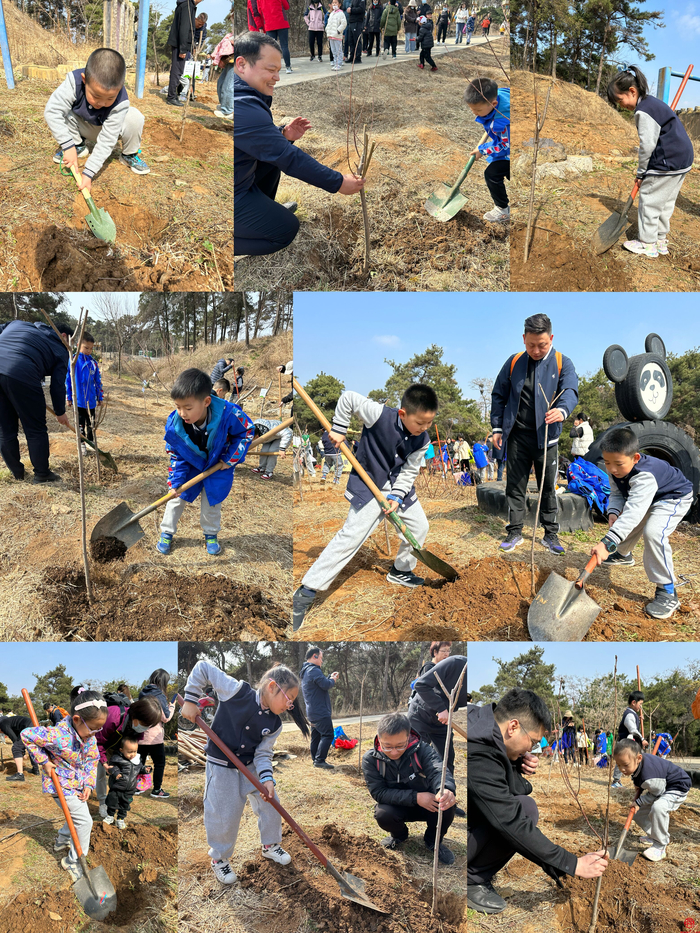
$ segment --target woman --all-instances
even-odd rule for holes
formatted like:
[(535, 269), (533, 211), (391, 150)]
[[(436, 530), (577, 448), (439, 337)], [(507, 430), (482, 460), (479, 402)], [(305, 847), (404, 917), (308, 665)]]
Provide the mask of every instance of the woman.
[(418, 9), (416, 0), (410, 0), (404, 11), (405, 49), (406, 54), (416, 51), (416, 42)]
[(161, 708), (161, 720), (155, 725), (147, 729), (139, 739), (138, 749), (143, 765), (150, 754), (153, 763), (153, 784), (151, 796), (158, 799), (167, 799), (170, 795), (161, 788), (165, 766), (165, 751), (164, 740), (165, 736), (163, 724), (170, 721), (175, 711), (176, 704), (168, 702), (166, 691), (169, 680), (169, 674), (163, 669), (158, 669), (151, 674), (148, 685), (139, 693), (139, 699), (150, 697), (157, 700)]
[(280, 45), (286, 68), (286, 73), (292, 73), (291, 62), (288, 43), (288, 38), (290, 25), (285, 14), (290, 8), (289, 0), (258, 0), (258, 8), (263, 18), (266, 34), (277, 40)]

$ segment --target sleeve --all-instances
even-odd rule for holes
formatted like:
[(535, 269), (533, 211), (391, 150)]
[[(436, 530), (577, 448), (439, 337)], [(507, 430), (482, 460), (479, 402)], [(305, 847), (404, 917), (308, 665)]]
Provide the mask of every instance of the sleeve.
[(619, 544), (642, 522), (650, 507), (658, 488), (657, 481), (650, 472), (643, 472), (634, 476), (630, 482), (629, 495), (617, 520), (607, 531), (606, 535), (612, 538)]
[(61, 85), (51, 94), (44, 111), (44, 118), (56, 142), (64, 152), (75, 145), (68, 127), (66, 118), (76, 100), (75, 79), (70, 71)]
[(244, 461), (247, 452), (254, 438), (255, 430), (253, 422), (243, 410), (235, 406), (235, 418), (229, 427), (226, 446), (222, 452), (220, 459), (234, 466)]
[(635, 121), (639, 137), (639, 148), (637, 177), (642, 178), (646, 173), (647, 167), (652, 154), (658, 143), (661, 127), (650, 115), (642, 111), (638, 111), (635, 115)]
[(404, 806), (408, 807), (415, 806), (417, 802), (417, 792), (412, 790), (388, 787), (377, 765), (377, 759), (369, 752), (363, 757), (362, 764), (363, 775), (370, 794), (377, 803), (383, 803), (398, 806)]
[(658, 798), (662, 796), (666, 791), (666, 780), (663, 778), (651, 778), (642, 782), (641, 786), (644, 792)]
[[(442, 773), (442, 759), (438, 752), (426, 743), (421, 743), (419, 750), (419, 760), (423, 768), (430, 789), (435, 795), (439, 792), (441, 783)], [(446, 773), (445, 788), (455, 794), (456, 790), (456, 784), (452, 773), (448, 769)]]
[(314, 670), (309, 671), (311, 678), (316, 686), (327, 692), (336, 685), (335, 683), (331, 678), (324, 675), (318, 666), (314, 666)]
[(103, 401), (104, 395), (99, 365), (96, 362), (94, 365), (94, 378), (96, 393), (97, 401)]
[(611, 491), (608, 507), (608, 514), (612, 514), (619, 515), (625, 506), (625, 499), (620, 490), (614, 477), (609, 472), (608, 475)]
[(559, 396), (556, 402), (556, 407), (563, 412), (565, 420), (576, 406), (578, 399), (578, 377), (572, 362), (567, 356), (562, 356), (562, 368), (557, 387), (557, 395)]
[(275, 732), (265, 736), (257, 747), (254, 756), (254, 763), (258, 777), (261, 782), (272, 781), (275, 783), (272, 765), (273, 750), (277, 739), (282, 731), (282, 725)]
[(399, 495), (402, 499), (411, 489), (418, 475), (421, 466), (429, 445), (426, 443), (423, 447), (409, 455), (396, 478), (391, 490), (392, 494)]
[(641, 734), (637, 726), (635, 716), (630, 712), (623, 721), (625, 726), (630, 734), (630, 735), (635, 736), (639, 736), (640, 740), (642, 738)]
[(336, 407), (331, 428), (337, 433), (346, 434), (353, 415), (357, 416), (365, 426), (370, 427), (378, 421), (384, 409), (384, 405), (367, 398), (359, 393), (346, 391), (341, 394)]
[(56, 730), (51, 727), (32, 727), (22, 730), (20, 736), (24, 744), (40, 767), (52, 759), (47, 750), (56, 751)]
[(239, 681), (224, 672), (208, 661), (202, 659), (196, 663), (190, 674), (185, 687), (184, 696), (187, 701), (196, 703), (204, 693), (206, 687), (211, 685), (221, 702), (225, 702), (233, 697), (241, 688), (243, 681)]
[(57, 416), (65, 415), (66, 407), (66, 378), (68, 374), (68, 352), (66, 348), (64, 356), (58, 357), (51, 373), (50, 394), (54, 411)]
[(511, 385), (510, 371), (513, 355), (511, 355), (504, 364), (495, 381), (491, 397), (491, 405), (490, 422), (494, 434), (502, 432), (503, 418), (506, 405), (509, 397)]
[(105, 121), (98, 135), (92, 152), (87, 160), (83, 169), (83, 173), (92, 179), (100, 170), (112, 153), (122, 132), (129, 107), (129, 101), (125, 100), (114, 108)]
[(169, 455), (170, 459), (168, 469), (168, 487), (172, 490), (177, 489), (191, 478), (192, 472), (192, 468), (190, 464), (178, 455), (176, 451), (166, 442), (166, 451)]
[(86, 768), (86, 779), (84, 787), (91, 790), (95, 789), (96, 785), (98, 765), (99, 761), (99, 748), (96, 741), (90, 751)]

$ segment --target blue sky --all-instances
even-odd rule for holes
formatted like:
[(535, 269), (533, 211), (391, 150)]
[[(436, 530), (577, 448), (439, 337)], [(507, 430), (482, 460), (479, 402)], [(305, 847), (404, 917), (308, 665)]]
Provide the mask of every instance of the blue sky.
[(139, 684), (155, 670), (162, 667), (174, 675), (177, 671), (177, 642), (98, 643), (8, 643), (0, 644), (0, 682), (5, 684), (10, 695), (18, 695), (23, 686), (31, 692), (36, 684), (34, 673), (41, 675), (64, 663), (68, 675), (72, 676), (75, 683), (81, 683), (87, 680), (106, 682), (117, 679), (132, 684)]
[(383, 358), (402, 362), (434, 343), (445, 349), (443, 360), (457, 366), (457, 378), (465, 397), (477, 397), (469, 382), (476, 377), (495, 377), (508, 356), (522, 348), (523, 321), (527, 316), (542, 310), (552, 318), (555, 347), (572, 358), (580, 376), (599, 370), (605, 348), (619, 342), (630, 356), (644, 351), (644, 338), (652, 331), (661, 334), (668, 352), (681, 353), (700, 344), (700, 320), (697, 295), (620, 294), (604, 293), (563, 294), (472, 293), (294, 293), (295, 374), (303, 384), (323, 370), (341, 380), (347, 388), (364, 393), (383, 386), (391, 372)]
[[(539, 645), (545, 649), (543, 657), (544, 663), (556, 665), (555, 676), (594, 677), (613, 671), (614, 657), (618, 655), (618, 673), (630, 678), (636, 677), (636, 666), (639, 665), (642, 684), (677, 667), (683, 668), (691, 661), (700, 659), (700, 645), (692, 643), (550, 643)], [(532, 645), (528, 643), (509, 642), (505, 643), (481, 642), (468, 644), (468, 684), (474, 690), (493, 683), (499, 667), (491, 658), (497, 657), (504, 661), (508, 661), (528, 651)]]
[[(232, 9), (230, 0), (203, 0), (198, 6), (198, 13), (205, 12), (208, 14), (208, 23), (211, 24), (223, 22)], [(163, 14), (164, 19), (173, 12), (176, 6), (176, 0), (152, 0), (151, 7), (156, 6)]]
[[(643, 33), (649, 44), (649, 49), (656, 57), (650, 62), (642, 61), (627, 49), (621, 50), (619, 54), (626, 64), (634, 64), (641, 68), (651, 85), (656, 88), (658, 72), (661, 67), (669, 66), (675, 71), (684, 73), (689, 64), (695, 64), (693, 76), (700, 78), (700, 63), (697, 54), (700, 43), (700, 2), (687, 2), (687, 0), (669, 0), (665, 3), (657, 3), (651, 0), (641, 6), (644, 11), (664, 10), (663, 20), (666, 28), (657, 28), (647, 27)], [(700, 106), (700, 82), (689, 81), (678, 106)], [(680, 79), (673, 79), (669, 104), (680, 83)]]

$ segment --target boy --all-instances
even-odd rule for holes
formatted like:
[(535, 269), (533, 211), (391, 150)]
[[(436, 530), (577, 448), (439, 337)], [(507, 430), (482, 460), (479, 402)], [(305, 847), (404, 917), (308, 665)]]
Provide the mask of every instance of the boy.
[(693, 485), (681, 471), (662, 460), (639, 452), (639, 444), (636, 434), (630, 428), (617, 428), (606, 433), (601, 442), (601, 451), (610, 480), (611, 492), (608, 509), (609, 529), (602, 541), (592, 549), (598, 564), (634, 566), (632, 552), (640, 537), (644, 538), (644, 568), (649, 580), (656, 585), (656, 596), (644, 609), (654, 619), (669, 619), (680, 606), (675, 590), (672, 550), (669, 541), (671, 535), (691, 507), (693, 499)]
[(237, 395), (240, 395), (240, 393), (243, 389), (243, 378), (245, 371), (243, 367), (238, 367), (236, 371), (236, 378), (235, 383), (236, 385)]
[(119, 744), (119, 749), (109, 760), (109, 789), (106, 799), (107, 815), (102, 821), (110, 825), (116, 822), (116, 827), (123, 830), (126, 826), (125, 817), (129, 810), (134, 796), (139, 775), (149, 773), (149, 769), (145, 767), (141, 761), (138, 751), (138, 738), (131, 738), (124, 736)]
[[(84, 331), (75, 367), (76, 379), (75, 401), (78, 408), (79, 426), (80, 433), (89, 441), (94, 443), (93, 427), (96, 407), (102, 405), (104, 397), (99, 366), (92, 356), (94, 345), (94, 338), (89, 332)], [(69, 367), (66, 377), (66, 386), (67, 406), (72, 408), (73, 398), (71, 379), (71, 371)], [(86, 443), (81, 443), (81, 449), (84, 455), (87, 451)]]
[[(111, 48), (96, 49), (89, 57), (85, 69), (68, 72), (64, 81), (52, 94), (45, 108), (44, 117), (51, 132), (59, 146), (53, 157), (53, 162), (78, 169), (78, 160), (87, 156), (79, 187), (90, 193), (92, 181), (112, 153), (120, 136), (122, 140), (121, 161), (137, 174), (148, 174), (151, 168), (139, 157), (145, 116), (131, 106), (124, 86), (126, 67), (123, 57)], [(87, 141), (96, 143), (92, 152), (88, 157)]]
[(613, 755), (617, 766), (624, 775), (631, 776), (636, 790), (634, 804), (636, 808), (634, 820), (646, 834), (641, 841), (649, 846), (642, 854), (651, 861), (660, 861), (666, 856), (666, 848), (670, 841), (669, 828), (669, 814), (684, 802), (691, 787), (691, 778), (687, 772), (671, 762), (648, 753), (642, 753), (637, 743), (631, 739), (622, 739), (615, 744)]
[(489, 138), (469, 153), (477, 160), (485, 156), (488, 165), (484, 173), (484, 178), (495, 207), (482, 216), (486, 221), (505, 223), (510, 218), (509, 201), (504, 179), (510, 180), (510, 88), (499, 89), (497, 83), (491, 79), (478, 77), (470, 81), (464, 95), (464, 100), (475, 116), (475, 121), (482, 125)]
[(397, 711), (385, 716), (379, 721), (373, 749), (365, 753), (362, 762), (363, 775), (369, 791), (376, 803), (374, 817), (380, 827), (391, 834), (382, 840), (382, 845), (390, 849), (398, 849), (409, 837), (408, 822), (425, 822), (424, 842), (428, 851), (434, 851), (438, 811), (443, 811), (438, 853), (439, 861), (447, 865), (454, 864), (454, 854), (442, 841), (455, 817), (456, 787), (452, 773), (447, 770), (444, 794), (439, 796), (443, 763), (436, 752), (421, 740), (419, 735), (411, 730), (408, 716)]
[[(292, 428), (286, 428), (260, 447), (261, 455), (259, 465), (250, 471), (259, 475), (263, 479), (271, 479), (276, 465), (279, 454), (285, 455), (287, 449), (293, 438)], [(255, 438), (260, 437), (282, 424), (280, 420), (259, 418), (254, 422)]]
[(231, 386), (229, 380), (222, 378), (216, 381), (213, 386), (214, 393), (220, 398), (225, 399), (231, 392)]
[(221, 504), (231, 491), (234, 466), (243, 461), (254, 435), (253, 422), (239, 407), (212, 394), (212, 383), (207, 374), (194, 367), (181, 372), (172, 387), (171, 398), (176, 402), (176, 410), (169, 415), (165, 431), (166, 450), (170, 456), (168, 486), (174, 490), (221, 460), (226, 466), (168, 502), (164, 514), (157, 549), (162, 554), (169, 554), (179, 519), (187, 502), (193, 502), (201, 494), (201, 526), (204, 533), (207, 553), (217, 555), (221, 550), (217, 537), (221, 524)]
[(327, 477), (332, 469), (334, 472), (334, 485), (339, 485), (344, 466), (344, 461), (340, 452), (330, 438), (329, 434), (325, 429), (317, 445), (320, 454), (323, 459), (323, 465), (321, 478), (321, 482), (325, 482)]
[[(354, 469), (349, 476), (345, 496), (351, 504), (351, 509), (343, 526), (307, 572), (293, 598), (293, 628), (299, 628), (318, 591), (328, 589), (335, 578), (357, 552), (386, 514), (397, 511), (422, 547), (427, 535), (428, 522), (415, 492), (414, 483), (429, 444), (428, 431), (437, 413), (438, 400), (433, 388), (422, 384), (412, 384), (403, 394), (400, 408), (396, 409), (371, 400), (355, 392), (343, 391), (338, 401), (329, 438), (338, 449), (345, 439), (352, 417), (357, 416), (364, 426), (356, 455), (357, 459), (385, 495), (386, 507), (379, 503)], [(393, 566), (386, 577), (390, 583), (415, 588), (425, 581), (413, 573), (417, 560), (410, 545), (402, 540)]]

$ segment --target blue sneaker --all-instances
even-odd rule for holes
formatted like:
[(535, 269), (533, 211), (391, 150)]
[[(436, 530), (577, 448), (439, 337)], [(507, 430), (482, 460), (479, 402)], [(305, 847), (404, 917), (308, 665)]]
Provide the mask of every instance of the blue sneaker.
[(542, 540), (542, 546), (554, 554), (561, 555), (565, 553), (565, 549), (559, 540), (556, 534), (551, 533), (549, 534), (545, 534)]
[(511, 531), (501, 543), (499, 546), (499, 550), (508, 552), (523, 544), (523, 538), (519, 533)]
[(126, 165), (136, 174), (142, 175), (150, 173), (150, 168), (146, 162), (140, 157), (141, 150), (138, 150), (136, 153), (128, 155), (124, 153), (121, 154), (120, 159), (121, 162)]
[(218, 555), (222, 549), (217, 539), (217, 535), (205, 535), (205, 540), (207, 553), (211, 555)]
[(171, 549), (173, 535), (168, 533), (161, 533), (159, 540), (157, 543), (156, 547), (159, 552), (163, 554), (169, 554)]
[[(77, 155), (79, 159), (89, 156), (88, 146), (82, 143), (76, 146)], [(53, 162), (60, 165), (63, 161), (63, 150), (59, 147), (54, 154), (53, 158)]]

